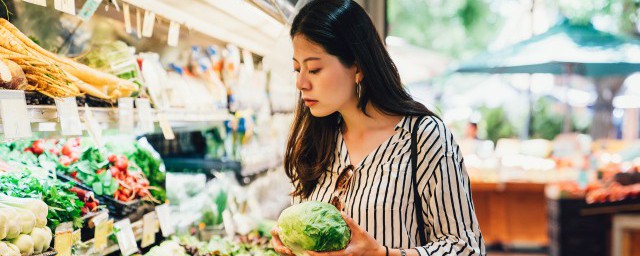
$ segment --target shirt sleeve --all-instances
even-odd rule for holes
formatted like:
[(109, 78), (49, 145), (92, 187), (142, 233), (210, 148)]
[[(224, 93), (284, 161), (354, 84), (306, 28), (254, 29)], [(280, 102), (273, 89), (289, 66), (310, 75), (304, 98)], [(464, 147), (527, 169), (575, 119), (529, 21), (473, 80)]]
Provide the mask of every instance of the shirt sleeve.
[[(422, 204), (422, 216), (425, 224), (427, 244), (414, 248), (421, 255), (486, 255), (484, 243), (475, 213), (470, 187), (470, 183), (459, 149), (450, 132), (438, 118), (425, 118), (418, 135), (418, 159), (417, 178), (419, 194)], [(419, 236), (415, 239), (419, 241)]]

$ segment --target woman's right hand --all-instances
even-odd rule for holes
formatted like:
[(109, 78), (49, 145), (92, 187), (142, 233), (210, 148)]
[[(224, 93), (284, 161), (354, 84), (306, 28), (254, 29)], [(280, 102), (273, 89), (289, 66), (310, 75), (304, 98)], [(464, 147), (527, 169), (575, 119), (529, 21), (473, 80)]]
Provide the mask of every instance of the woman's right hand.
[(283, 244), (279, 237), (279, 230), (277, 226), (274, 226), (270, 232), (272, 236), (272, 247), (273, 245), (275, 251), (281, 255), (286, 256), (295, 256), (292, 251)]

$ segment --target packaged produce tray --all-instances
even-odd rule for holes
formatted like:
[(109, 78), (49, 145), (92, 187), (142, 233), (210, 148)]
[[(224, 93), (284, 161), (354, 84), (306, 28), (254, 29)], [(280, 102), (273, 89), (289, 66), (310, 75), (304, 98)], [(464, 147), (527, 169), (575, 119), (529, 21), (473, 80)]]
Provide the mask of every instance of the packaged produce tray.
[[(137, 199), (129, 202), (122, 202), (115, 199), (111, 196), (103, 195), (97, 195), (96, 193), (95, 198), (99, 201), (101, 205), (105, 205), (109, 211), (110, 215), (117, 219), (122, 219), (135, 212), (141, 204), (141, 200)], [(61, 173), (57, 172), (56, 174), (57, 178), (63, 181), (71, 183), (80, 188), (89, 191), (94, 191), (86, 185), (76, 181), (76, 180), (71, 177)]]

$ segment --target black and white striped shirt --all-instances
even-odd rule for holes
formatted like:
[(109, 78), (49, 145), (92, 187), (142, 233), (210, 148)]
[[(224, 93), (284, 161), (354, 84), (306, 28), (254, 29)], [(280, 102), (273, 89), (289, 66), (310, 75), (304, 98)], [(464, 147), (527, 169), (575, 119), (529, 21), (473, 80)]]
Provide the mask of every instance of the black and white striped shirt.
[[(476, 217), (471, 196), (469, 180), (458, 145), (455, 142), (451, 133), (438, 118), (428, 116), (423, 118), (417, 133), (418, 149), (418, 186), (423, 207), (423, 215), (427, 231), (428, 244), (419, 245), (416, 217), (413, 201), (414, 197), (411, 179), (412, 171), (410, 156), (411, 130), (418, 117), (404, 117), (397, 125), (395, 134), (362, 160), (356, 168), (348, 191), (345, 197), (345, 212), (374, 237), (378, 242), (391, 248), (414, 248), (421, 255), (485, 255), (485, 247)], [(350, 161), (342, 135), (338, 131), (334, 161), (331, 169), (322, 176), (310, 197), (305, 200), (329, 202), (339, 173)], [(300, 198), (293, 198), (294, 203), (300, 202)]]

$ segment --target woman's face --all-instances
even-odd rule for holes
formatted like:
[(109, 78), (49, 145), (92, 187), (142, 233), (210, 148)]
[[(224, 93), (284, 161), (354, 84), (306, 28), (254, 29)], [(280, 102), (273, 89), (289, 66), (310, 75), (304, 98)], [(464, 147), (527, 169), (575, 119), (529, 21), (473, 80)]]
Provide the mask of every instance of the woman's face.
[(296, 80), (296, 86), (301, 92), (305, 105), (310, 108), (311, 115), (318, 117), (324, 117), (340, 110), (348, 104), (354, 104), (358, 101), (355, 92), (356, 81), (360, 81), (362, 78), (355, 65), (351, 67), (345, 67), (336, 56), (328, 54), (323, 47), (308, 40), (302, 35), (297, 35), (293, 38), (294, 56), (293, 61), (295, 70), (297, 75)]

